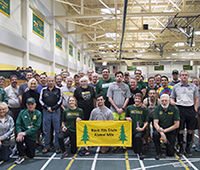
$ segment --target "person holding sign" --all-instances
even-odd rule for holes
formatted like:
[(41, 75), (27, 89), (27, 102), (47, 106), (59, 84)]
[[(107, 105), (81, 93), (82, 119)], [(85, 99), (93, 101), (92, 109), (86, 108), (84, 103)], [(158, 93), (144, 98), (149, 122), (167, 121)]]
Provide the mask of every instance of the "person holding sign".
[(141, 160), (145, 159), (144, 158), (142, 154), (142, 143), (143, 145), (142, 139), (146, 132), (146, 128), (148, 125), (148, 120), (149, 120), (148, 116), (148, 112), (147, 108), (143, 108), (141, 107), (142, 103), (142, 94), (138, 93), (136, 93), (134, 97), (134, 101), (135, 103), (136, 104), (127, 106), (126, 111), (126, 120), (131, 121), (132, 121), (132, 145), (133, 149), (136, 154), (139, 154), (139, 159)]
[[(91, 113), (89, 121), (90, 120), (114, 120), (113, 115), (111, 110), (105, 106), (105, 100), (102, 94), (99, 94), (96, 96), (98, 107), (93, 109)], [(102, 146), (101, 149), (101, 153), (103, 153), (103, 154), (107, 152), (109, 150), (109, 146)]]
[(64, 110), (62, 116), (62, 124), (61, 131), (59, 134), (58, 138), (60, 146), (61, 149), (63, 154), (61, 155), (61, 159), (68, 156), (68, 154), (65, 148), (64, 142), (64, 138), (68, 137), (69, 135), (71, 142), (71, 153), (75, 154), (77, 150), (76, 143), (76, 121), (78, 121), (84, 119), (84, 114), (82, 109), (78, 107), (77, 106), (77, 101), (75, 97), (71, 96), (70, 96), (68, 100), (68, 103), (69, 107)]

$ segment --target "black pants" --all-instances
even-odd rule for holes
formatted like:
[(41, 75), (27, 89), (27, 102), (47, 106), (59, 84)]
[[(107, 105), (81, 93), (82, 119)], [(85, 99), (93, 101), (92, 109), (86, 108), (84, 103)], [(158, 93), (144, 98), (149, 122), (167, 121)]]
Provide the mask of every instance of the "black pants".
[(10, 152), (10, 146), (8, 146), (0, 145), (0, 154), (1, 158), (0, 156), (1, 159), (0, 160), (3, 160), (4, 162), (9, 160)]
[(136, 134), (132, 134), (132, 143), (133, 151), (137, 154), (143, 153), (142, 152), (142, 146), (143, 144), (142, 139), (146, 132), (146, 128), (144, 131), (135, 133)]
[(65, 153), (66, 148), (65, 150), (64, 139), (64, 138), (69, 137), (70, 137), (71, 143), (71, 153), (75, 154), (77, 150), (76, 143), (76, 133), (74, 133), (70, 131), (67, 129), (64, 133), (62, 130), (59, 134), (58, 138), (60, 147), (63, 153), (64, 151)]
[[(23, 156), (27, 155), (29, 158), (33, 158), (35, 156), (36, 142), (36, 141), (31, 140), (25, 137), (23, 141), (21, 142), (17, 142), (17, 147), (19, 152), (19, 156)], [(25, 148), (23, 144), (24, 144), (24, 142), (26, 146)]]
[[(168, 141), (168, 143), (164, 145), (166, 145), (166, 152), (167, 156), (173, 156), (175, 152), (175, 148), (174, 148), (176, 137), (176, 130), (166, 133), (165, 134)], [(156, 148), (156, 152), (157, 154), (161, 153), (160, 137), (161, 137), (160, 133), (156, 130), (154, 130), (153, 135), (153, 140)]]

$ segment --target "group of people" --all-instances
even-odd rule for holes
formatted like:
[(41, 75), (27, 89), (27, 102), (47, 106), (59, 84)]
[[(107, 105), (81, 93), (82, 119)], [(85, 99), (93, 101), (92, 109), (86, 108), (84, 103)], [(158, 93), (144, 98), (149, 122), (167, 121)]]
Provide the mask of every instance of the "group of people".
[[(153, 127), (153, 140), (156, 150), (155, 160), (159, 160), (162, 155), (160, 137), (166, 147), (166, 154), (171, 157), (175, 152), (175, 144), (176, 140), (178, 144), (178, 153), (181, 157), (185, 153), (190, 156), (192, 155), (190, 148), (194, 139), (194, 130), (197, 129), (200, 136), (199, 91), (199, 82), (198, 78), (193, 78), (192, 83), (188, 82), (189, 73), (183, 69), (179, 74), (178, 70), (172, 70), (172, 76), (173, 80), (169, 83), (168, 77), (158, 74), (153, 77), (148, 77), (148, 85), (142, 81), (142, 71), (137, 69), (134, 73), (134, 78), (131, 78), (129, 72), (124, 73), (120, 71), (115, 73), (115, 78), (110, 78), (110, 71), (107, 67), (102, 70), (102, 79), (98, 80), (98, 74), (91, 69), (87, 70), (87, 78), (81, 69), (73, 77), (69, 77), (68, 71), (62, 71), (62, 73), (55, 76), (43, 74), (39, 75), (38, 81), (33, 76), (32, 71), (26, 71), (26, 82), (17, 87), (17, 75), (10, 76), (11, 85), (4, 89), (0, 87), (0, 144), (1, 160), (6, 161), (9, 159), (10, 139), (14, 131), (16, 144), (15, 147), (18, 151), (19, 156), (14, 163), (19, 164), (25, 160), (24, 155), (33, 158), (37, 149), (41, 144), (40, 137), (42, 133), (44, 140), (42, 152), (44, 154), (50, 151), (54, 147), (57, 154), (61, 153), (61, 159), (69, 155), (65, 146), (65, 138), (69, 137), (71, 146), (71, 153), (77, 153), (76, 140), (76, 122), (83, 120), (105, 120), (116, 121), (123, 120), (132, 121), (132, 147), (135, 153), (138, 154), (140, 159), (145, 159), (142, 152), (143, 141), (146, 142), (145, 150), (149, 149), (148, 139), (151, 136), (150, 129), (151, 122)], [(79, 154), (81, 156), (90, 154), (89, 147), (84, 147)], [(121, 149), (124, 151), (128, 148), (119, 146), (113, 148), (113, 153), (117, 152)], [(183, 147), (184, 134), (185, 126), (187, 130), (185, 150)], [(101, 146), (101, 152), (105, 153), (109, 150), (110, 146)], [(200, 141), (195, 150), (200, 152)], [(53, 138), (53, 132), (55, 132), (55, 136)], [(24, 150), (24, 143), (26, 147)]]

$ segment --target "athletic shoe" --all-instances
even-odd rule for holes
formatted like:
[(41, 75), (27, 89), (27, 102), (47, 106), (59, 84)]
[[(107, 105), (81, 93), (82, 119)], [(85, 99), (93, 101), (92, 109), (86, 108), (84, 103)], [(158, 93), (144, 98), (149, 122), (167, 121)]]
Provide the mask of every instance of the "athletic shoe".
[(192, 149), (193, 147), (193, 149), (197, 147), (195, 143), (193, 141), (191, 147)]
[(20, 164), (26, 159), (24, 157), (18, 157), (15, 161), (14, 163), (16, 164)]
[(17, 151), (17, 144), (15, 144), (14, 148), (12, 150), (12, 156), (13, 154), (14, 156)]
[(185, 152), (188, 156), (192, 156), (192, 154), (190, 150), (190, 147), (186, 147)]
[(44, 148), (42, 151), (43, 154), (45, 154), (50, 151), (50, 148)]
[(181, 146), (178, 152), (178, 155), (181, 156), (185, 155), (184, 154), (183, 146), (182, 148)]
[(51, 150), (55, 149), (54, 143), (50, 143), (50, 149), (53, 149)]
[(90, 151), (85, 149), (85, 148), (78, 154), (81, 156), (89, 155), (90, 153)]
[(162, 154), (163, 153), (158, 153), (155, 157), (156, 160), (159, 160), (161, 158)]
[(60, 148), (56, 148), (55, 150), (56, 154), (57, 154), (61, 153), (61, 149)]
[(39, 151), (36, 147), (35, 152), (35, 153), (39, 153)]
[(139, 159), (142, 160), (144, 159), (144, 155), (143, 157), (142, 153), (139, 154)]
[(200, 143), (195, 149), (195, 151), (200, 151)]
[(127, 150), (127, 149), (124, 145), (122, 148), (123, 153), (124, 152), (128, 151)]
[(2, 160), (0, 160), (0, 165), (4, 163), (4, 161)]
[(115, 147), (112, 151), (113, 153), (117, 153), (119, 151), (120, 147)]
[(61, 156), (60, 159), (62, 159), (68, 156), (68, 154), (66, 150)]

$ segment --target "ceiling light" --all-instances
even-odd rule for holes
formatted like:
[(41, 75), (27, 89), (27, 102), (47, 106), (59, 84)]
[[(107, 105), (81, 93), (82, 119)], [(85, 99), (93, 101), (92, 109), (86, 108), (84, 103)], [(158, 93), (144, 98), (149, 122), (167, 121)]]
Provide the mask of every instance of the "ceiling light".
[(104, 49), (106, 47), (100, 46), (99, 45), (99, 49)]
[(166, 57), (168, 59), (171, 57)]
[(163, 28), (152, 28), (152, 30), (163, 30)]
[(102, 65), (105, 66), (107, 65), (107, 62), (103, 62)]
[(200, 35), (200, 31), (195, 31), (196, 36), (197, 35)]
[(136, 54), (135, 56), (137, 57), (141, 57), (143, 55), (141, 54)]
[(183, 42), (177, 42), (179, 43), (175, 43), (174, 46), (176, 47), (180, 46), (184, 46), (185, 43)]
[[(101, 11), (102, 14), (111, 14), (111, 11), (114, 15), (115, 13), (115, 8), (111, 8), (107, 9), (108, 8), (102, 8)], [(120, 14), (120, 10), (117, 10), (117, 14)]]
[(189, 55), (194, 55), (194, 53), (189, 53)]
[(109, 48), (114, 48), (114, 46), (112, 45), (108, 45)]
[(100, 53), (104, 54), (107, 52), (103, 51)]
[(177, 54), (176, 53), (172, 53), (173, 56), (177, 56)]
[(185, 51), (185, 49), (181, 49), (178, 51)]
[(120, 34), (112, 33), (106, 33), (105, 36), (106, 34), (106, 38), (116, 38), (116, 35), (118, 39), (119, 35)]
[(187, 57), (183, 57), (181, 58), (185, 58)]

